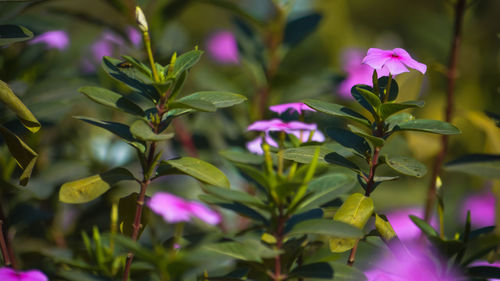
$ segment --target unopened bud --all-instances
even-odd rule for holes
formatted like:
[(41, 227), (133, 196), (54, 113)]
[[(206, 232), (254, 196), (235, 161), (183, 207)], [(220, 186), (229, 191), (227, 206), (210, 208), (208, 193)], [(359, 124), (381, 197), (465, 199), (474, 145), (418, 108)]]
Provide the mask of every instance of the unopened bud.
[(136, 6), (136, 21), (140, 30), (143, 32), (148, 32), (148, 25), (144, 14), (142, 10), (139, 6)]

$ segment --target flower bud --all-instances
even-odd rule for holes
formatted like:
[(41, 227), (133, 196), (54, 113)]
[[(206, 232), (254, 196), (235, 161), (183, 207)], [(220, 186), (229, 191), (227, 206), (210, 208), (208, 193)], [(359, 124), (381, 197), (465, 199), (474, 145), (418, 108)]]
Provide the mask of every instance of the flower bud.
[(144, 14), (142, 10), (139, 6), (136, 6), (136, 21), (140, 30), (143, 32), (148, 32), (148, 25)]

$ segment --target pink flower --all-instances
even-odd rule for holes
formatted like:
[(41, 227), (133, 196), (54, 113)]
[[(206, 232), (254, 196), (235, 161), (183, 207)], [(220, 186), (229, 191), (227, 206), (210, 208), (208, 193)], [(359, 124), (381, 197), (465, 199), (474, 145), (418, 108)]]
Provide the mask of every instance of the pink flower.
[(382, 256), (376, 259), (372, 269), (364, 273), (369, 281), (453, 281), (460, 280), (455, 272), (444, 267), (445, 264), (422, 244), (411, 243), (406, 245), (400, 244), (392, 244), (391, 251), (385, 251)]
[(363, 63), (368, 65), (373, 68), (378, 70), (386, 67), (392, 75), (397, 75), (404, 72), (410, 72), (405, 66), (415, 69), (419, 71), (423, 74), (425, 74), (427, 68), (425, 64), (420, 63), (411, 58), (411, 57), (406, 50), (400, 48), (396, 48), (392, 50), (383, 50), (376, 48), (370, 48), (367, 53), (367, 56), (363, 59)]
[[(314, 124), (309, 124), (297, 121), (293, 121), (286, 123), (279, 119), (273, 119), (271, 120), (265, 120), (257, 121), (248, 126), (247, 129), (249, 131), (260, 131), (265, 132), (265, 140), (267, 144), (274, 147), (278, 147), (278, 143), (270, 136), (269, 132), (278, 131), (282, 131), (288, 134), (292, 134), (298, 138), (302, 142), (307, 142), (309, 137), (312, 131), (313, 133), (311, 141), (323, 142), (325, 139), (324, 135), (320, 132), (316, 130), (318, 125)], [(262, 139), (260, 136), (255, 139), (247, 143), (246, 146), (249, 151), (253, 153), (259, 154), (263, 154), (263, 151), (261, 147), (262, 143)]]
[(235, 64), (239, 63), (239, 56), (237, 43), (235, 38), (233, 34), (229, 31), (220, 31), (213, 34), (208, 38), (206, 47), (209, 55), (217, 62), (223, 64)]
[(8, 267), (2, 267), (4, 268), (0, 268), (0, 280), (5, 281), (47, 281), (49, 280), (45, 274), (38, 270), (18, 271)]
[(127, 36), (130, 41), (135, 47), (139, 47), (141, 44), (142, 40), (142, 36), (140, 32), (135, 28), (131, 26), (128, 26), (126, 29)]
[(50, 49), (54, 49), (63, 50), (67, 48), (69, 44), (69, 37), (67, 33), (63, 31), (59, 30), (52, 30), (54, 31), (49, 31), (41, 34), (37, 36), (28, 43), (32, 44), (43, 43)]
[(164, 220), (170, 223), (186, 222), (190, 221), (192, 217), (196, 217), (205, 222), (212, 225), (218, 224), (222, 219), (219, 214), (200, 203), (195, 201), (188, 201), (181, 198), (165, 192), (159, 192), (154, 194), (147, 203), (148, 207), (154, 212), (162, 216)]
[[(389, 222), (395, 231), (399, 239), (403, 241), (415, 240), (418, 239), (421, 234), (421, 230), (417, 227), (409, 217), (409, 215), (413, 215), (422, 218), (423, 216), (423, 208), (406, 208), (392, 211), (387, 213), (386, 216)], [(436, 228), (437, 222), (434, 217), (431, 221), (431, 225)]]
[(290, 110), (290, 112), (297, 112), (298, 114), (302, 114), (302, 111), (316, 111), (303, 103), (288, 103), (286, 104), (282, 104), (270, 106), (269, 109), (279, 114), (282, 114), (288, 110)]
[(495, 225), (495, 195), (491, 192), (484, 192), (484, 193), (472, 195), (467, 197), (462, 206), (461, 211), (461, 218), (463, 222), (466, 220), (467, 211), (470, 210), (471, 216), (471, 224), (476, 227), (483, 227)]
[[(355, 85), (362, 84), (366, 85), (373, 86), (373, 82), (372, 78), (373, 74), (373, 68), (367, 65), (362, 63), (363, 55), (361, 51), (356, 49), (351, 49), (344, 52), (342, 57), (343, 61), (343, 68), (347, 75), (345, 80), (341, 82), (337, 89), (341, 97), (348, 99), (352, 99), (351, 92), (351, 88)], [(385, 68), (377, 70), (378, 76), (387, 76), (390, 72)]]

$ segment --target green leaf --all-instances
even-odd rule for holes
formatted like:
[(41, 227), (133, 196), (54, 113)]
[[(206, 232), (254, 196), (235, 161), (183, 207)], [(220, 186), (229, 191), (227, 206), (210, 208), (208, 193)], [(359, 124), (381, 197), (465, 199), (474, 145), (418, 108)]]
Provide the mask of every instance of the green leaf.
[(334, 164), (350, 169), (359, 173), (361, 172), (360, 168), (355, 164), (341, 155), (337, 153), (333, 152), (326, 155), (324, 158), (326, 162)]
[(204, 246), (205, 249), (229, 256), (238, 260), (248, 261), (255, 262), (262, 262), (262, 258), (270, 258), (276, 256), (279, 252), (270, 249), (260, 243), (260, 241), (250, 240), (246, 240), (242, 242), (232, 241), (234, 242), (226, 242), (215, 244), (209, 244)]
[[(304, 164), (308, 164), (312, 162), (315, 151), (318, 146), (313, 145), (301, 146), (303, 147), (291, 148), (282, 150), (277, 154), (281, 154), (284, 159), (293, 161)], [(333, 149), (323, 146), (320, 147), (318, 162), (321, 163), (328, 163), (323, 159), (327, 154), (333, 152)]]
[(364, 85), (358, 85), (351, 88), (351, 94), (358, 102), (361, 105), (370, 112), (371, 112), (374, 117), (378, 116), (378, 109), (381, 104), (380, 98), (375, 94), (372, 92), (372, 88), (370, 86)]
[(341, 145), (354, 151), (360, 156), (364, 158), (371, 150), (369, 145), (367, 141), (363, 138), (350, 131), (338, 128), (333, 127), (329, 127), (326, 131), (327, 135), (337, 142), (341, 144)]
[(37, 132), (41, 126), (38, 120), (34, 116), (31, 112), (12, 91), (6, 83), (0, 80), (0, 101), (8, 108), (14, 112), (24, 126), (33, 133)]
[(104, 88), (96, 87), (81, 87), (79, 91), (95, 102), (118, 110), (134, 115), (141, 117), (144, 117), (145, 115), (144, 111), (136, 104), (130, 100), (120, 94), (114, 92)]
[(168, 161), (162, 161), (158, 169), (158, 174), (159, 176), (167, 174), (185, 174), (193, 177), (205, 183), (216, 186), (221, 187), (230, 188), (230, 183), (225, 174), (216, 167), (211, 164), (196, 158), (188, 157), (181, 157), (181, 158), (166, 160)]
[(151, 77), (147, 76), (139, 70), (133, 67), (119, 67), (123, 61), (105, 56), (103, 59), (102, 66), (105, 72), (109, 74), (113, 78), (118, 81), (123, 83), (133, 90), (143, 95), (147, 98), (155, 100), (159, 98), (158, 92), (154, 86), (154, 82)]
[(418, 177), (423, 177), (427, 172), (425, 165), (414, 159), (410, 157), (404, 156), (384, 155), (381, 157), (381, 161), (386, 164), (391, 168), (399, 173), (411, 176)]
[(124, 180), (135, 180), (132, 174), (125, 168), (114, 168), (112, 170), (85, 178), (74, 181), (68, 182), (62, 185), (59, 194), (59, 199), (61, 202), (74, 204), (85, 203), (95, 199), (104, 193), (117, 183)]
[[(127, 196), (120, 199), (118, 205), (119, 223), (120, 229), (122, 234), (128, 237), (131, 237), (133, 232), (133, 223), (134, 223), (137, 204), (138, 197), (138, 193), (134, 192)], [(143, 208), (143, 212), (140, 220), (141, 227), (139, 230), (139, 238), (148, 223), (150, 212), (149, 208)]]
[(409, 121), (405, 122), (398, 125), (393, 129), (398, 130), (404, 130), (419, 131), (438, 134), (445, 135), (452, 135), (461, 133), (459, 129), (453, 125), (449, 123), (437, 120), (419, 119)]
[(362, 238), (363, 234), (361, 230), (353, 226), (346, 223), (329, 219), (312, 219), (297, 223), (287, 235), (289, 236), (309, 234), (313, 234), (331, 236), (346, 238)]
[(231, 202), (237, 202), (242, 204), (255, 206), (259, 208), (266, 209), (269, 207), (266, 204), (256, 197), (248, 194), (244, 192), (233, 190), (222, 189), (218, 187), (210, 186), (204, 186), (203, 189), (205, 192), (227, 201)]
[(449, 171), (455, 171), (462, 172), (473, 175), (492, 179), (496, 178), (500, 178), (500, 155), (486, 154), (468, 154), (470, 155), (465, 155), (458, 158), (445, 164), (445, 169)]
[(285, 234), (289, 232), (295, 225), (301, 222), (314, 219), (319, 219), (323, 218), (324, 213), (322, 209), (320, 208), (316, 208), (307, 211), (295, 214), (288, 219), (285, 226), (284, 231)]
[(298, 18), (294, 19), (286, 24), (284, 32), (283, 44), (287, 45), (289, 47), (295, 46), (315, 31), (322, 18), (321, 14), (314, 12)]
[(7, 24), (5, 25), (0, 25), (0, 46), (2, 46), (17, 42), (28, 40), (32, 38), (33, 38), (33, 33), (29, 30), (22, 26), (18, 25), (13, 25)]
[[(392, 101), (396, 100), (397, 96), (398, 96), (399, 88), (397, 81), (393, 77), (391, 80), (390, 90), (389, 92), (388, 101)], [(382, 92), (386, 89), (388, 81), (388, 76), (383, 76), (378, 79), (378, 84), (381, 92)]]
[(219, 151), (219, 154), (229, 161), (236, 163), (247, 164), (258, 165), (263, 164), (264, 160), (263, 156), (254, 154), (245, 151), (230, 149), (232, 150), (229, 150)]
[(376, 213), (375, 223), (375, 227), (376, 229), (384, 240), (385, 241), (389, 241), (396, 237), (396, 234), (393, 228), (390, 223), (385, 216), (380, 216)]
[(247, 100), (245, 96), (229, 92), (215, 91), (200, 91), (181, 98), (176, 101), (179, 102), (188, 102), (196, 100), (208, 102), (213, 104), (217, 108), (224, 108), (232, 106), (243, 102)]
[[(372, 199), (359, 193), (354, 193), (349, 196), (337, 211), (334, 216), (334, 221), (344, 222), (357, 228), (361, 231), (373, 213), (374, 208)], [(333, 252), (344, 252), (352, 248), (356, 243), (356, 239), (345, 239), (341, 237), (330, 238), (330, 250)]]
[(407, 122), (415, 119), (415, 117), (408, 113), (404, 112), (402, 113), (396, 114), (389, 117), (385, 120), (385, 124), (387, 124), (388, 130), (389, 131), (393, 131), (395, 127)]
[(148, 77), (152, 77), (152, 73), (150, 68), (146, 65), (133, 57), (126, 55), (122, 55), (122, 56), (126, 61), (130, 63)]
[(299, 204), (298, 210), (308, 210), (314, 208), (316, 208), (337, 198), (341, 195), (349, 191), (355, 186), (355, 182), (352, 177), (345, 174), (341, 174), (330, 174), (317, 178), (313, 179), (309, 184), (307, 189), (310, 194), (306, 199)]
[(0, 131), (10, 152), (16, 161), (19, 166), (23, 169), (20, 179), (20, 184), (24, 186), (28, 183), (33, 169), (35, 164), (38, 157), (38, 154), (34, 151), (16, 135), (6, 128), (0, 125)]
[(331, 115), (346, 118), (360, 123), (364, 125), (369, 128), (371, 127), (370, 121), (365, 117), (357, 112), (353, 110), (340, 105), (312, 99), (308, 99), (303, 102), (310, 107), (318, 111)]
[(411, 215), (409, 216), (413, 223), (422, 230), (422, 232), (428, 236), (433, 236), (438, 237), (438, 233), (433, 227), (423, 220), (413, 215)]
[(334, 277), (334, 272), (332, 268), (328, 263), (324, 262), (320, 262), (316, 263), (313, 263), (299, 266), (293, 269), (288, 275), (287, 280), (290, 278), (309, 278), (330, 279)]
[(135, 256), (136, 256), (141, 259), (154, 263), (158, 262), (158, 256), (151, 250), (143, 246), (137, 241), (132, 240), (131, 238), (120, 235), (116, 235), (112, 237), (116, 242), (118, 244), (131, 252), (133, 252)]
[(192, 50), (187, 52), (176, 58), (176, 59), (172, 75), (176, 77), (182, 72), (189, 69), (195, 65), (201, 58), (203, 51), (196, 50)]
[(174, 133), (161, 134), (157, 134), (153, 132), (152, 128), (148, 125), (147, 121), (143, 120), (144, 119), (139, 119), (134, 122), (130, 127), (130, 132), (134, 137), (134, 138), (145, 141), (161, 141), (169, 139), (174, 137)]
[(79, 116), (74, 116), (73, 118), (81, 120), (90, 124), (104, 129), (118, 136), (123, 139), (123, 140), (143, 153), (144, 153), (146, 148), (143, 142), (134, 138), (130, 132), (130, 128), (127, 125), (115, 122), (106, 121), (102, 121), (97, 119), (87, 117)]
[(467, 275), (471, 277), (497, 280), (500, 279), (500, 268), (492, 264), (492, 266), (480, 266), (468, 267), (467, 270)]
[(424, 101), (405, 101), (407, 102), (399, 103), (385, 103), (380, 106), (379, 112), (382, 119), (383, 120), (384, 120), (390, 116), (402, 110), (409, 109), (407, 108), (423, 107), (425, 103)]
[(382, 138), (376, 137), (367, 133), (359, 128), (356, 127), (350, 124), (347, 124), (348, 128), (355, 134), (363, 138), (367, 141), (372, 144), (373, 147), (381, 147), (385, 144), (385, 140)]
[(207, 112), (212, 112), (216, 111), (217, 108), (212, 103), (202, 100), (198, 99), (188, 100), (183, 100), (181, 99), (174, 102), (170, 103), (169, 104), (169, 108), (172, 109), (190, 109)]
[(240, 170), (246, 175), (252, 179), (262, 187), (266, 189), (268, 189), (270, 185), (268, 179), (264, 173), (260, 170), (248, 165), (242, 164), (235, 164), (236, 167)]

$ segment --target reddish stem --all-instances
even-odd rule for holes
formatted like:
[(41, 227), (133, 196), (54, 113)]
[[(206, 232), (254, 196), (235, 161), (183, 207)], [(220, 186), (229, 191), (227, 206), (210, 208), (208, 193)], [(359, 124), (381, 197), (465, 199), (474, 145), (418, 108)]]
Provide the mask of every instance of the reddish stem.
[[(458, 0), (455, 7), (455, 15), (453, 35), (450, 58), (449, 61), (447, 77), (448, 81), (447, 86), (447, 95), (445, 113), (445, 122), (451, 122), (453, 117), (455, 87), (458, 67), (458, 58), (461, 40), (461, 36), (464, 16), (466, 8), (466, 0)], [(436, 185), (436, 181), (448, 149), (449, 141), (449, 136), (443, 135), (441, 138), (441, 149), (435, 159), (431, 176), (428, 188), (424, 217), (427, 222), (430, 220), (432, 210), (437, 196)]]

